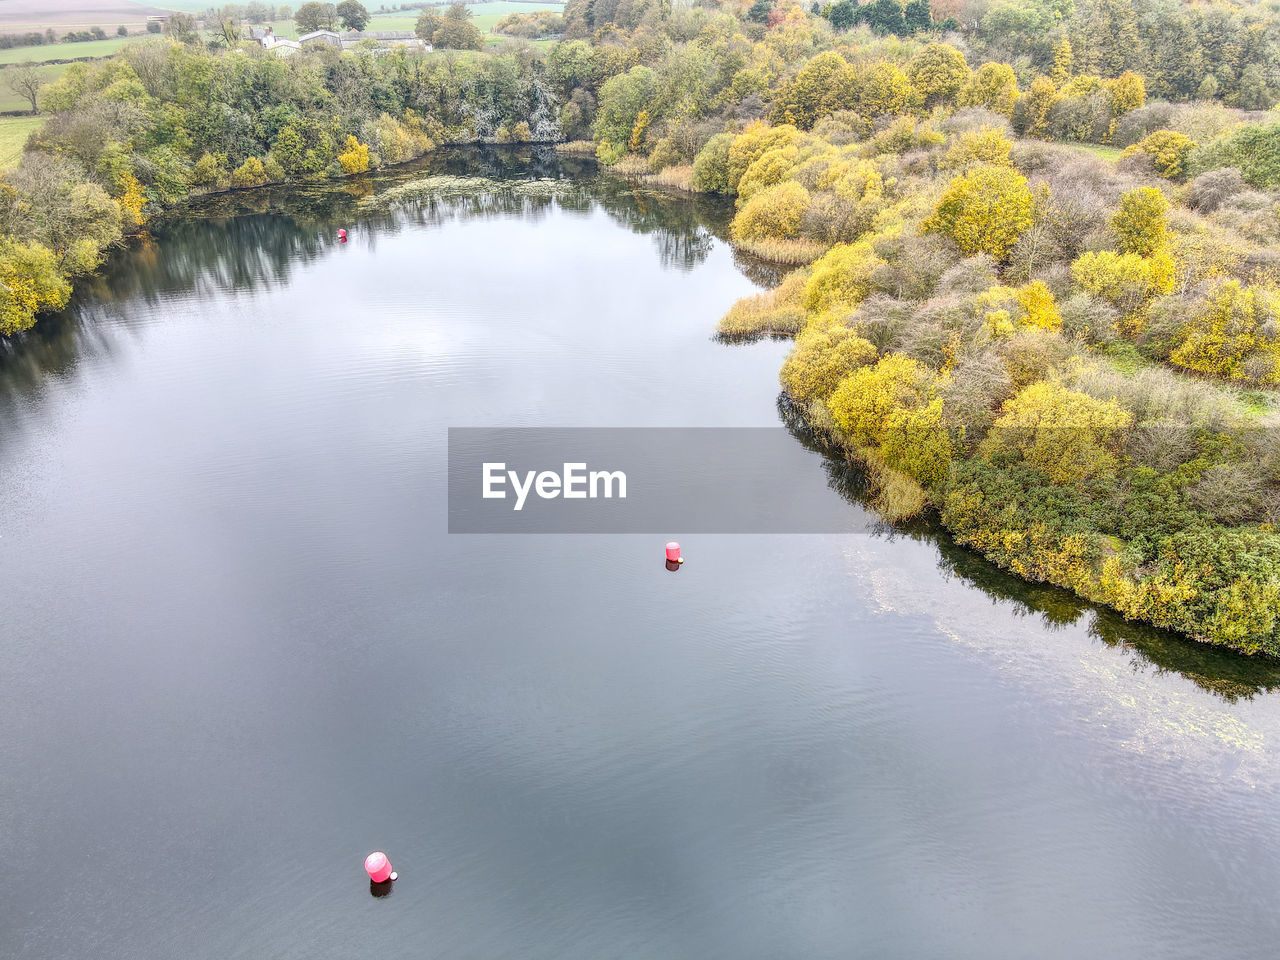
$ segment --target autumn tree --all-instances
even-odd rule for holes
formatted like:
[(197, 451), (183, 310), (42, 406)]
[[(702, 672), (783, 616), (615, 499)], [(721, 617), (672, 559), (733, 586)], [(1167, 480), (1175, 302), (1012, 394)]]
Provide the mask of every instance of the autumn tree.
[(1012, 68), (1005, 64), (989, 62), (982, 65), (971, 77), (960, 93), (960, 103), (965, 106), (980, 106), (1007, 117), (1012, 115), (1019, 94), (1016, 77)]
[(941, 103), (953, 101), (969, 79), (970, 72), (963, 54), (951, 45), (943, 43), (930, 43), (918, 52), (908, 63), (906, 70), (907, 76), (922, 96), (926, 107), (931, 107)]
[(1168, 239), (1168, 217), (1169, 203), (1160, 190), (1156, 188), (1146, 187), (1129, 190), (1122, 197), (1118, 208), (1111, 222), (1119, 240), (1121, 252), (1149, 256), (1164, 246)]
[(1019, 238), (1033, 223), (1033, 196), (1025, 178), (1010, 167), (981, 167), (963, 175), (952, 181), (944, 192), (933, 214), (923, 222), (922, 229), (948, 235), (966, 256), (986, 254), (1002, 262)]

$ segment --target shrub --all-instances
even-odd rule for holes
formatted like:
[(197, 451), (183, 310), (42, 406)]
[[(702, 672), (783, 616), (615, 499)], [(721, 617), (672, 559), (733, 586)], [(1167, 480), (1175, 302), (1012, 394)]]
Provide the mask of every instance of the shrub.
[(369, 145), (360, 143), (355, 136), (348, 136), (346, 140), (344, 150), (338, 154), (337, 160), (346, 174), (368, 172), (370, 165), (370, 150)]
[(798, 236), (803, 216), (809, 205), (810, 193), (801, 185), (792, 181), (787, 181), (764, 189), (754, 194), (739, 210), (731, 225), (731, 235), (735, 241), (753, 241), (773, 239), (794, 239)]
[(842, 381), (856, 370), (875, 362), (879, 353), (875, 346), (846, 327), (833, 327), (827, 330), (802, 335), (781, 368), (780, 380), (788, 395), (805, 406), (815, 400), (825, 401)]
[(947, 478), (953, 453), (951, 443), (942, 419), (943, 401), (936, 397), (921, 407), (895, 409), (885, 418), (880, 453), (887, 465), (910, 476), (927, 489), (935, 489), (941, 486)]
[(862, 241), (857, 243), (836, 245), (813, 264), (812, 271), (806, 283), (802, 302), (805, 309), (812, 312), (820, 312), (840, 308), (848, 309), (857, 306), (867, 295), (873, 273), (882, 262), (874, 253), (869, 242)]
[(1168, 179), (1179, 179), (1187, 171), (1189, 159), (1197, 144), (1183, 133), (1167, 130), (1158, 130), (1149, 134), (1139, 142), (1125, 150), (1123, 156), (1139, 153), (1149, 157), (1156, 172)]
[(0, 335), (7, 336), (29, 328), (34, 324), (36, 314), (43, 311), (61, 309), (67, 302), (71, 293), (71, 286), (59, 269), (57, 259), (52, 251), (38, 243), (21, 243), (9, 237), (0, 237)]
[(1240, 170), (1245, 181), (1254, 187), (1267, 188), (1280, 186), (1280, 122), (1242, 125), (1210, 142), (1193, 153), (1191, 160), (1193, 173), (1201, 173), (1225, 167), (1235, 167)]
[(1121, 433), (1130, 426), (1133, 417), (1113, 401), (1102, 401), (1054, 383), (1040, 382), (1028, 386), (1004, 404), (1002, 415), (996, 421), (985, 445), (987, 455), (1014, 454), (1024, 462), (1042, 472), (1054, 483), (1078, 484), (1091, 477), (1112, 471), (1117, 463), (1113, 452)]
[(1273, 384), (1280, 382), (1280, 297), (1274, 291), (1254, 286), (1245, 286), (1233, 279), (1217, 284), (1193, 310), (1181, 332), (1181, 342), (1170, 354), (1171, 362), (1187, 369), (1228, 379)]
[(1188, 184), (1186, 197), (1187, 203), (1190, 207), (1203, 213), (1211, 213), (1216, 210), (1232, 197), (1245, 191), (1247, 186), (1240, 171), (1232, 166), (1200, 174)]
[(886, 420), (898, 409), (918, 407), (931, 399), (933, 375), (919, 362), (899, 354), (891, 354), (884, 357), (872, 367), (865, 367), (856, 371), (840, 383), (828, 401), (828, 408), (835, 423), (854, 443), (864, 447), (878, 447), (883, 439)]
[(1032, 225), (1033, 198), (1025, 178), (1012, 169), (993, 167), (982, 167), (953, 180), (944, 193), (933, 214), (922, 223), (922, 229), (944, 233), (955, 241), (961, 252), (968, 256), (986, 253), (998, 261), (1003, 261), (1020, 235)]
[(1129, 190), (1123, 195), (1118, 209), (1112, 219), (1112, 225), (1119, 238), (1121, 252), (1150, 256), (1165, 245), (1168, 240), (1168, 203), (1161, 191), (1155, 188), (1146, 187)]

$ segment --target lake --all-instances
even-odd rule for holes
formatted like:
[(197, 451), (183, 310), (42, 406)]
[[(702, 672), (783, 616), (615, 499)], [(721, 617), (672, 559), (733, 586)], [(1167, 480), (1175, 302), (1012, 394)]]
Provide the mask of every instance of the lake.
[[(662, 566), (663, 535), (451, 535), (446, 532), (446, 430), (451, 427), (777, 427), (782, 341), (724, 344), (712, 336), (719, 315), (777, 274), (732, 254), (725, 205), (640, 191), (545, 150), (444, 151), (415, 170), (367, 181), (234, 195), (207, 202), (119, 256), (60, 314), (0, 352), (0, 551), (5, 576), (0, 681), (0, 955), (12, 958), (691, 958), (1267, 957), (1276, 953), (1280, 880), (1280, 668), (1120, 621), (1057, 590), (1020, 583), (955, 545), (928, 522), (886, 529), (860, 504), (857, 477), (795, 437), (829, 506), (869, 533), (682, 536), (688, 563), (674, 575)], [(380, 210), (365, 198), (423, 172), (565, 182), (542, 198), (499, 191)], [(361, 861), (384, 848), (401, 876), (389, 896), (373, 898)]]

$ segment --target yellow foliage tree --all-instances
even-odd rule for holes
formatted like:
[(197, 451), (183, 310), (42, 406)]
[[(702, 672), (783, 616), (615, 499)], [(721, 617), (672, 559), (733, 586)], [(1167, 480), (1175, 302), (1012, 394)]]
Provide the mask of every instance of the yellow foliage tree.
[(1012, 68), (1006, 64), (987, 62), (976, 70), (960, 93), (960, 104), (967, 106), (980, 106), (1007, 117), (1012, 115), (1019, 94), (1016, 76)]
[(337, 158), (344, 172), (348, 174), (367, 172), (370, 166), (370, 145), (360, 143), (355, 136), (348, 136), (343, 151), (339, 153)]
[(1034, 198), (1025, 178), (1010, 168), (982, 167), (954, 179), (944, 192), (933, 214), (922, 223), (922, 230), (943, 233), (951, 238), (966, 256), (987, 253), (999, 262), (1005, 260), (1011, 247), (1026, 230), (1032, 226)]
[(986, 455), (1016, 453), (1026, 463), (1042, 471), (1055, 483), (1074, 484), (1114, 469), (1116, 461), (1113, 451), (1121, 434), (1132, 424), (1132, 415), (1113, 401), (1103, 401), (1053, 382), (1041, 381), (1026, 387), (1005, 403), (983, 446)]
[(126, 224), (136, 227), (141, 225), (147, 219), (143, 209), (148, 201), (141, 184), (132, 173), (125, 173), (122, 179), (123, 191), (117, 199)]
[(70, 296), (71, 286), (59, 269), (58, 258), (46, 247), (37, 243), (21, 243), (9, 237), (0, 237), (0, 335), (10, 335), (32, 327), (38, 312), (63, 308)]
[(1169, 235), (1167, 214), (1170, 204), (1158, 188), (1145, 187), (1129, 190), (1123, 195), (1118, 208), (1111, 221), (1119, 240), (1121, 252), (1149, 256), (1160, 250), (1167, 244)]

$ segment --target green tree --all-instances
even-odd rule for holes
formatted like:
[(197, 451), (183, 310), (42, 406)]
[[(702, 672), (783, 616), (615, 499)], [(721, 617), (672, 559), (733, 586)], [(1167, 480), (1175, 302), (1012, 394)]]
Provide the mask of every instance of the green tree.
[(1114, 470), (1119, 439), (1132, 423), (1132, 416), (1113, 400), (1103, 401), (1055, 383), (1039, 382), (1027, 387), (1004, 404), (1002, 413), (984, 442), (984, 452), (989, 456), (1014, 453), (1029, 465), (1041, 471), (1054, 483), (1077, 484), (1091, 477)]
[(333, 30), (336, 25), (337, 14), (334, 5), (330, 3), (321, 3), (316, 0), (301, 4), (294, 13), (293, 18), (300, 34), (310, 33), (322, 29)]
[(363, 31), (371, 18), (368, 11), (358, 0), (345, 0), (337, 4), (335, 10), (336, 14), (340, 19), (343, 26), (350, 31)]
[(965, 106), (980, 106), (1007, 117), (1011, 116), (1019, 95), (1016, 76), (1012, 68), (1006, 64), (987, 62), (974, 72), (960, 94), (960, 103)]
[(820, 119), (834, 112), (852, 107), (855, 101), (855, 71), (841, 55), (833, 51), (827, 51), (818, 54), (808, 61), (779, 91), (772, 113), (773, 122), (781, 124), (793, 124), (801, 129), (810, 129)]

